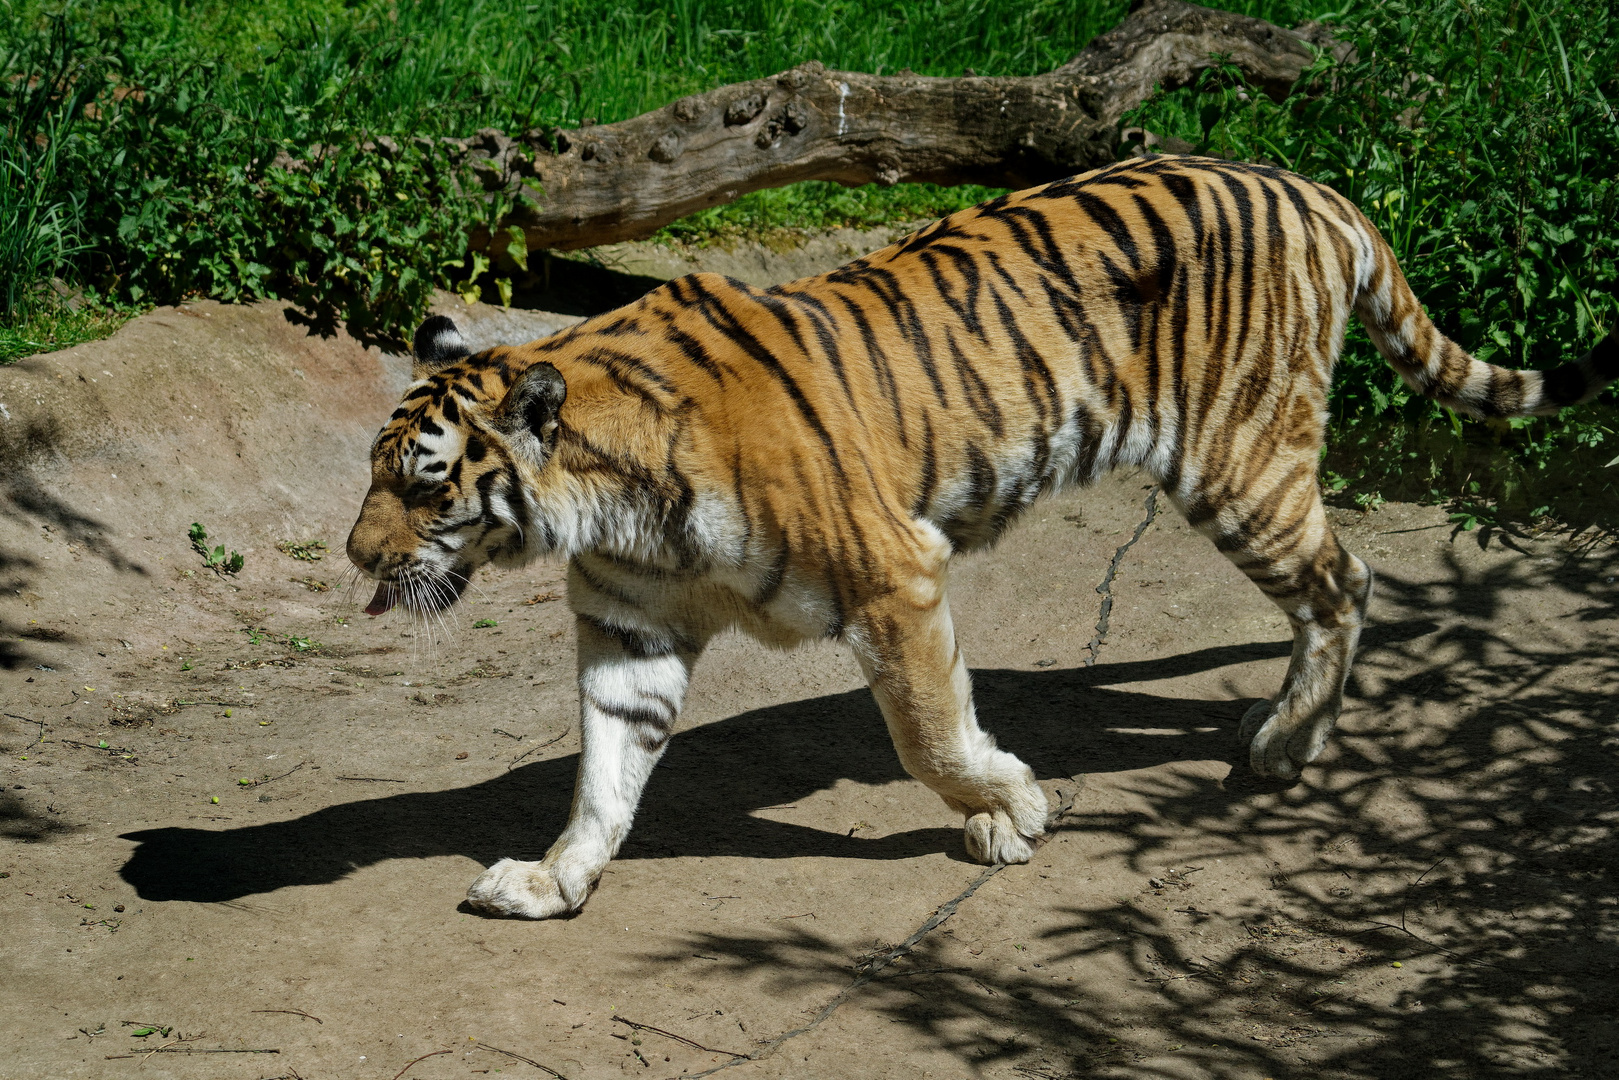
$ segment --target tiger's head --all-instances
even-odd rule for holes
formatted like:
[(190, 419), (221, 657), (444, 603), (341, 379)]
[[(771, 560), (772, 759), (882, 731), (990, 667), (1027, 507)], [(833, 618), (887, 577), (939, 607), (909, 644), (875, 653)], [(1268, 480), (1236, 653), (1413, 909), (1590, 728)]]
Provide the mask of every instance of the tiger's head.
[(414, 380), (371, 447), (371, 484), (346, 545), (350, 561), (378, 584), (365, 613), (378, 616), (397, 605), (425, 614), (446, 609), (461, 597), (473, 572), (486, 563), (515, 567), (556, 546), (555, 533), (535, 517), (531, 493), (554, 453), (567, 387), (556, 366), (524, 356), (521, 349), (496, 348), (473, 355), (452, 320), (437, 315), (425, 321), (414, 334)]

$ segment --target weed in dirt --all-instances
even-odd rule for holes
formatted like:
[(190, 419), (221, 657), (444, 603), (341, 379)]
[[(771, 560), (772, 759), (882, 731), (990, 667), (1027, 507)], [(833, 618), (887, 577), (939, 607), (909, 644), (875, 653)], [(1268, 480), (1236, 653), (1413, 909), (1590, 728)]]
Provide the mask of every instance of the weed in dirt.
[(207, 544), (209, 537), (206, 529), (199, 523), (193, 522), (189, 529), (188, 534), (193, 549), (203, 557), (204, 568), (213, 570), (217, 574), (235, 575), (245, 566), (245, 559), (241, 554), (233, 550), (227, 555), (224, 545), (216, 545), (210, 548)]
[(492, 628), (498, 626), (498, 622), (493, 619), (489, 619), (485, 618), (474, 621), (472, 627), (477, 629), (488, 628)]
[(294, 559), (307, 562), (321, 561), (328, 550), (327, 544), (321, 539), (300, 542), (289, 539), (285, 539), (277, 542), (276, 548)]

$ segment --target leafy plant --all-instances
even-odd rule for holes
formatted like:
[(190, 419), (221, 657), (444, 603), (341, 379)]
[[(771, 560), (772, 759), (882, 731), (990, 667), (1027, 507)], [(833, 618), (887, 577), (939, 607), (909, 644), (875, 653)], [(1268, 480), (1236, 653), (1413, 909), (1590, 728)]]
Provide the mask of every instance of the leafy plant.
[(0, 316), (9, 321), (37, 308), (54, 273), (91, 245), (82, 233), (83, 195), (62, 182), (62, 169), (70, 167), (74, 124), (95, 95), (101, 65), (84, 59), (76, 45), (65, 14), (49, 17), (43, 33), (7, 39), (7, 51), (0, 55), (0, 117), (4, 117), (5, 137), (0, 137)]
[(217, 545), (211, 548), (207, 544), (209, 537), (205, 528), (199, 523), (193, 522), (188, 531), (189, 539), (194, 550), (203, 557), (204, 566), (220, 574), (236, 574), (245, 566), (245, 558), (234, 550), (227, 555), (224, 545)]
[(477, 620), (472, 624), (473, 628), (492, 628), (498, 625), (497, 620), (485, 618)]
[[(1149, 101), (1129, 122), (1191, 143), (1195, 151), (1283, 165), (1334, 188), (1359, 205), (1388, 240), (1419, 298), (1442, 331), (1482, 359), (1511, 367), (1549, 367), (1579, 357), (1619, 320), (1619, 184), (1611, 164), (1618, 153), (1619, 9), (1572, 0), (1384, 0), (1353, 6), (1334, 32), (1355, 48), (1342, 62), (1324, 55), (1287, 100), (1273, 101), (1229, 66), (1204, 71), (1195, 87)], [(1460, 418), (1404, 388), (1356, 325), (1334, 377), (1332, 452), (1326, 460), (1346, 498), (1431, 498), (1433, 492), (1469, 492), (1461, 523), (1480, 523), (1479, 507), (1520, 514), (1553, 501), (1565, 520), (1609, 515), (1615, 502), (1614, 475), (1602, 472), (1619, 428), (1612, 396), (1555, 417), (1484, 423)]]

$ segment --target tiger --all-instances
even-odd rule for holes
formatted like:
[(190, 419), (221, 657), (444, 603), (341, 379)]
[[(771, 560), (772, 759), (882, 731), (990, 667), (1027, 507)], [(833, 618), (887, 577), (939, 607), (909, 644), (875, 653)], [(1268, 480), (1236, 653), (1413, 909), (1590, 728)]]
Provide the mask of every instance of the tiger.
[(543, 555), (567, 559), (567, 599), (575, 617), (582, 743), (571, 815), (540, 861), (498, 860), (472, 882), (467, 901), (486, 914), (542, 919), (579, 910), (625, 839), (646, 780), (668, 745), (695, 664), (714, 635), (735, 628), (772, 647), (839, 638), (859, 662), (904, 768), (964, 818), (965, 853), (982, 864), (1025, 863), (1047, 830), (1048, 800), (1029, 767), (980, 727), (946, 592), (952, 555), (990, 547), (1042, 495), (1092, 483), (1113, 468), (1136, 467), (1287, 616), (1294, 646), (1279, 692), (1247, 709), (1237, 733), (1254, 774), (1287, 781), (1321, 753), (1337, 718), (1374, 581), (1370, 567), (1340, 544), (1326, 518), (1318, 476), (1332, 375), (1352, 311), (1405, 384), (1457, 412), (1479, 417), (1539, 416), (1591, 399), (1619, 375), (1619, 351), (1612, 332), (1580, 360), (1544, 372), (1481, 363), (1438, 331), (1415, 298), (1387, 242), (1351, 201), (1327, 187), (1263, 164), (1163, 154), (1128, 160), (963, 209), (834, 271), (765, 289), (706, 272), (673, 279), (627, 305), (530, 344), (472, 351), (450, 318), (429, 317), (414, 335), (414, 381), (372, 445), (370, 486), (347, 542), (347, 557), (376, 584), (368, 615), (402, 606), (431, 614), (453, 605), (481, 565), (516, 569)]

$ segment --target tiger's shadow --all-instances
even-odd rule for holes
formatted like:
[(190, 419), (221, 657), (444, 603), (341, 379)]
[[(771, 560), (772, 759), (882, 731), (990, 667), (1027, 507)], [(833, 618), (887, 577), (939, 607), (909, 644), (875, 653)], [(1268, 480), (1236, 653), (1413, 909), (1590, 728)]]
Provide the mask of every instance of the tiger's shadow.
[[(863, 689), (762, 708), (678, 734), (650, 783), (622, 859), (731, 856), (768, 859), (813, 856), (888, 860), (944, 851), (964, 860), (960, 828), (923, 828), (866, 839), (754, 816), (753, 811), (795, 802), (844, 779), (875, 786), (906, 779), (870, 693)], [(139, 845), (120, 872), (145, 900), (227, 901), (288, 886), (331, 883), (360, 867), (384, 860), (463, 855), (487, 865), (502, 857), (538, 859), (565, 823), (572, 793), (577, 754), (530, 764), (477, 784), (440, 791), (390, 795), (333, 805), (292, 820), (220, 830), (162, 828), (124, 834)], [(1167, 697), (1106, 687), (1178, 677), (1234, 664), (1289, 655), (1289, 642), (1272, 642), (1204, 649), (1163, 659), (1053, 671), (981, 670), (974, 673), (975, 695), (984, 726), (1044, 779), (1139, 769), (1181, 760), (1239, 760), (1234, 731), (1251, 699), (1210, 701)], [(1407, 641), (1437, 629), (1431, 621), (1414, 620), (1369, 630), (1366, 645)], [(1251, 784), (1227, 784), (1229, 797), (1240, 799)]]

